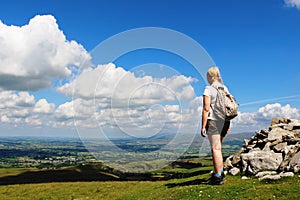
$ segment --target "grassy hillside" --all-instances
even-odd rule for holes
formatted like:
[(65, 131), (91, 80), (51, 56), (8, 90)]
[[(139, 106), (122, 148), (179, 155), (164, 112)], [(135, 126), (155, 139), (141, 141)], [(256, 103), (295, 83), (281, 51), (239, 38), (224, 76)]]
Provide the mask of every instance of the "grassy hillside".
[[(18, 168), (4, 168), (0, 169), (0, 200), (73, 200), (71, 199), (83, 200), (87, 199), (92, 200), (140, 200), (181, 199), (185, 200), (206, 199), (226, 199), (230, 200), (235, 199), (284, 199), (293, 200), (300, 199), (300, 175), (298, 174), (291, 178), (286, 178), (278, 181), (260, 182), (255, 178), (243, 180), (238, 176), (227, 176), (225, 184), (220, 186), (213, 186), (208, 184), (208, 182), (212, 168), (212, 162), (209, 157), (203, 158), (199, 158), (198, 151), (199, 147), (197, 145), (190, 153), (181, 160), (175, 162), (163, 169), (144, 174), (132, 173), (123, 173), (101, 164), (84, 164), (56, 169)], [(241, 147), (244, 138), (249, 138), (250, 133), (246, 134), (233, 134), (228, 136), (224, 142), (223, 147), (227, 155)], [(201, 144), (199, 141), (195, 144)]]
[[(114, 182), (108, 179), (105, 181), (87, 181), (65, 182), (49, 182), (49, 179), (43, 183), (17, 184), (0, 186), (0, 200), (24, 199), (37, 200), (49, 200), (94, 199), (104, 200), (107, 199), (131, 200), (140, 199), (154, 200), (165, 199), (183, 199), (187, 200), (204, 199), (287, 199), (299, 199), (300, 187), (300, 180), (299, 175), (277, 181), (267, 182), (260, 182), (255, 178), (246, 180), (242, 180), (239, 176), (227, 176), (225, 184), (220, 186), (213, 186), (208, 184), (209, 172), (212, 168), (209, 164), (210, 160), (202, 161), (204, 166), (191, 168), (187, 165), (180, 162), (159, 171), (153, 172), (152, 176), (162, 176), (166, 174), (175, 174), (182, 178), (178, 178), (162, 181), (119, 181), (115, 175), (107, 173), (104, 177), (115, 177)], [(30, 174), (37, 179), (42, 170), (22, 169), (0, 169), (0, 179), (11, 177), (20, 177), (25, 174)], [(94, 172), (97, 178), (96, 167), (90, 167), (85, 169), (79, 168), (68, 168), (64, 171), (70, 171), (85, 172), (81, 175), (91, 176)], [(60, 176), (61, 174), (54, 172), (51, 176)], [(63, 170), (56, 170), (61, 173)], [(189, 159), (188, 163), (193, 162)]]

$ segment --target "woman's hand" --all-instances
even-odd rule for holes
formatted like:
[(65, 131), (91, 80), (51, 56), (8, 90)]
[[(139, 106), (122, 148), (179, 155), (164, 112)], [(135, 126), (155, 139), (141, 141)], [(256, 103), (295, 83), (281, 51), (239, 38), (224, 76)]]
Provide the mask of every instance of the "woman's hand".
[(201, 133), (202, 137), (206, 137), (206, 129), (204, 128), (202, 128)]

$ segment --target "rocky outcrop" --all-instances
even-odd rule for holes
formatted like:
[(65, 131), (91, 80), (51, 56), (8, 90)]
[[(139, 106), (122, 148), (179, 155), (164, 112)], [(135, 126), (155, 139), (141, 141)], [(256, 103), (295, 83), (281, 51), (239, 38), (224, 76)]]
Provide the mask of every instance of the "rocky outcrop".
[(257, 131), (255, 136), (253, 136), (249, 139), (245, 139), (243, 147), (236, 153), (227, 158), (224, 164), (225, 168), (229, 171), (230, 174), (235, 175), (239, 173), (249, 176), (257, 175), (261, 171), (271, 170), (272, 174), (266, 174), (267, 178), (260, 177), (260, 181), (268, 178), (272, 179), (272, 178), (276, 179), (285, 176), (291, 176), (291, 173), (285, 174), (288, 172), (296, 173), (300, 172), (300, 120), (296, 120), (284, 118), (274, 118), (268, 130), (263, 130)]

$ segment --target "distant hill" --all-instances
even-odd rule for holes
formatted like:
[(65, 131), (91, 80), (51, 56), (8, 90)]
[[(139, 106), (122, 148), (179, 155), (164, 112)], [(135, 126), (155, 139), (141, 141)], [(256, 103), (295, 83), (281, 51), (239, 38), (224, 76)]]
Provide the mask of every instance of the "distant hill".
[(249, 139), (257, 133), (253, 132), (244, 132), (242, 133), (228, 134), (225, 138), (223, 142), (223, 144), (231, 144), (235, 143), (237, 145), (243, 146), (241, 145), (244, 143), (244, 139)]
[(252, 136), (256, 134), (255, 132), (240, 132), (242, 133), (237, 133), (229, 134), (224, 138), (227, 140), (234, 140), (232, 139), (241, 140), (248, 139)]

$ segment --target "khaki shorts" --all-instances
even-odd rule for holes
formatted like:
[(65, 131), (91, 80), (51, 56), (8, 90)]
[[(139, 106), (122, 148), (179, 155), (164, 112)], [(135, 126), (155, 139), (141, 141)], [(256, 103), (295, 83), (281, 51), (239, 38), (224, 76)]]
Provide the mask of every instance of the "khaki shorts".
[(213, 120), (208, 120), (206, 128), (206, 131), (207, 135), (220, 135), (224, 137), (225, 137), (227, 133), (230, 126), (230, 121), (228, 121), (222, 122)]

